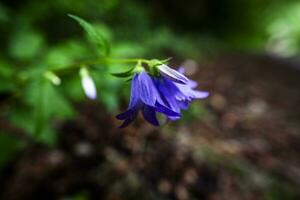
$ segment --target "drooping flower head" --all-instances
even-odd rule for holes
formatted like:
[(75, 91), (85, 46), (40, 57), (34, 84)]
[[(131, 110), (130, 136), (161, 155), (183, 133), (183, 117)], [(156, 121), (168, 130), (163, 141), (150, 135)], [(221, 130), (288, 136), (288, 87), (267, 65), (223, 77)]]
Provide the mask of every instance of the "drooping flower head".
[(150, 123), (155, 126), (159, 126), (159, 123), (156, 117), (156, 112), (161, 113), (169, 117), (180, 117), (179, 113), (169, 108), (162, 99), (151, 77), (144, 71), (140, 71), (142, 72), (135, 73), (132, 80), (131, 85), (131, 92), (129, 106), (127, 111), (118, 115), (116, 119), (124, 120), (123, 124), (119, 127), (125, 127), (131, 123), (137, 116), (140, 110), (142, 113), (144, 118)]
[(157, 112), (161, 113), (166, 116), (170, 120), (176, 120), (181, 118), (181, 110), (186, 109), (193, 100), (205, 98), (208, 96), (208, 92), (194, 90), (197, 86), (196, 82), (188, 79), (184, 74), (183, 68), (175, 70), (158, 60), (150, 60), (148, 63), (148, 73), (146, 70), (140, 63), (134, 68), (126, 72), (114, 74), (120, 77), (125, 77), (133, 75), (131, 86), (131, 93), (129, 106), (127, 111), (118, 115), (117, 119), (124, 121), (121, 127), (125, 127), (135, 119), (140, 111), (141, 111), (145, 119), (151, 124), (156, 126), (160, 125), (156, 117)]
[[(191, 102), (195, 99), (201, 99), (206, 98), (209, 94), (208, 92), (204, 91), (195, 90), (198, 84), (194, 81), (188, 79), (183, 75), (185, 69), (181, 68), (177, 71), (174, 70), (165, 65), (162, 69), (168, 68), (168, 75), (165, 75), (165, 72), (162, 72), (163, 76), (154, 78), (154, 82), (164, 102), (169, 108), (178, 113), (183, 109), (187, 109), (190, 102)], [(179, 119), (179, 117), (168, 116), (169, 120), (174, 120)], [(182, 83), (183, 77), (187, 79), (185, 83)], [(160, 69), (162, 67), (157, 67)]]

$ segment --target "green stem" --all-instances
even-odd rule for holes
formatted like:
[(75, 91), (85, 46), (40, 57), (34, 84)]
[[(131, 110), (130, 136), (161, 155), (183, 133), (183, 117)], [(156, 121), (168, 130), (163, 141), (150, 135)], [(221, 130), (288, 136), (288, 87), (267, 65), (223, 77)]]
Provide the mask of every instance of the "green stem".
[(55, 72), (67, 70), (77, 68), (79, 68), (83, 66), (95, 65), (99, 64), (112, 63), (136, 63), (140, 62), (141, 63), (149, 64), (150, 61), (146, 59), (132, 58), (134, 59), (122, 59), (106, 58), (107, 59), (98, 60), (94, 60), (83, 62), (78, 63), (74, 63), (66, 67), (58, 68), (60, 69), (52, 70)]
[(107, 58), (103, 60), (100, 60), (90, 61), (83, 63), (80, 64), (89, 65), (97, 64), (112, 63), (139, 63), (137, 62), (148, 64), (150, 61), (146, 59), (141, 59), (137, 58), (131, 59), (119, 59), (111, 58)]

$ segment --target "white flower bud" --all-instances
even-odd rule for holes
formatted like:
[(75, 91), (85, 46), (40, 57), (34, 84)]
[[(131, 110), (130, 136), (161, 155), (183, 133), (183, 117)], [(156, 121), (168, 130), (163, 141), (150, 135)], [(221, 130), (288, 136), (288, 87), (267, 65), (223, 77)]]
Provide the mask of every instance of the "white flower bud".
[(97, 93), (95, 84), (87, 69), (83, 67), (83, 68), (80, 69), (81, 81), (81, 82), (84, 92), (89, 99), (93, 99), (93, 100), (97, 98)]

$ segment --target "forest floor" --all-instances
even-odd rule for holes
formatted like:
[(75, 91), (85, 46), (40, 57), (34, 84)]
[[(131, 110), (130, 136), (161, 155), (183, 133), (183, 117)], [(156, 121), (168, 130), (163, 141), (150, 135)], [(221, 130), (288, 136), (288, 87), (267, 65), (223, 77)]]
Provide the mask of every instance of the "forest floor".
[[(59, 125), (59, 145), (51, 149), (38, 145), (31, 145), (22, 152), (20, 152), (0, 174), (0, 199), (10, 200), (25, 199), (102, 199), (111, 200), (134, 199), (196, 199), (221, 200), (300, 199), (300, 159), (300, 70), (288, 67), (289, 63), (265, 56), (237, 55), (219, 57), (214, 61), (199, 67), (192, 77), (197, 80), (202, 88), (211, 92), (211, 96), (200, 104), (206, 111), (198, 118), (188, 121), (170, 123), (160, 128), (151, 127), (140, 118), (132, 126), (121, 130), (117, 128), (120, 122), (103, 111), (102, 106), (92, 102), (78, 106), (80, 114), (77, 118)], [(200, 105), (196, 103), (192, 109)]]

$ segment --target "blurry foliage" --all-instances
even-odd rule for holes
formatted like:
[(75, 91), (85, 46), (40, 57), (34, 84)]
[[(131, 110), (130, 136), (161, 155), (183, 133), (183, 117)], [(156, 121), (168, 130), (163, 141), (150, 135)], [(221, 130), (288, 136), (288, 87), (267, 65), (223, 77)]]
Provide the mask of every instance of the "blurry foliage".
[(180, 122), (184, 123), (188, 123), (188, 122), (196, 119), (200, 119), (202, 116), (206, 116), (206, 111), (202, 104), (200, 103), (202, 102), (196, 102), (192, 103), (188, 111), (184, 111), (182, 119), (182, 121)]
[(298, 54), (300, 50), (300, 22), (299, 24), (300, 16), (300, 2), (296, 2), (286, 6), (281, 9), (281, 12), (274, 13), (274, 20), (270, 23), (267, 30), (270, 35), (268, 45), (268, 49), (272, 52), (276, 53), (283, 56), (292, 56)]
[(18, 60), (29, 60), (33, 58), (38, 55), (38, 54), (41, 50), (43, 46), (43, 39), (42, 35), (32, 30), (30, 30), (26, 28), (23, 28), (26, 30), (22, 30), (18, 29), (11, 37), (11, 41), (9, 45), (9, 50), (8, 50), (11, 57)]
[[(204, 39), (210, 38), (208, 45), (198, 42), (193, 41), (202, 48), (209, 48), (212, 43), (217, 45), (213, 45), (213, 51), (219, 50), (224, 51), (242, 51), (261, 52), (265, 50), (266, 46), (269, 47), (269, 40), (283, 46), (280, 55), (288, 54), (291, 55), (290, 50), (294, 54), (300, 51), (294, 47), (298, 46), (299, 31), (297, 31), (299, 26), (299, 0), (253, 0), (249, 1), (233, 0), (207, 1), (209, 0), (192, 0), (188, 2), (180, 1), (165, 0), (160, 3), (156, 0), (159, 13), (156, 17), (158, 23), (169, 23), (178, 30), (183, 33), (189, 33), (192, 39), (196, 38), (190, 33), (195, 33)], [(274, 41), (274, 39), (280, 39), (280, 41)]]
[(292, 187), (281, 180), (274, 178), (273, 178), (271, 182), (271, 185), (267, 192), (265, 196), (265, 200), (282, 200), (280, 199), (290, 200), (297, 199), (297, 192), (294, 187)]
[(86, 200), (90, 199), (86, 193), (84, 192), (80, 192), (82, 193), (79, 193), (73, 196), (74, 197), (68, 197), (64, 199), (66, 200)]

